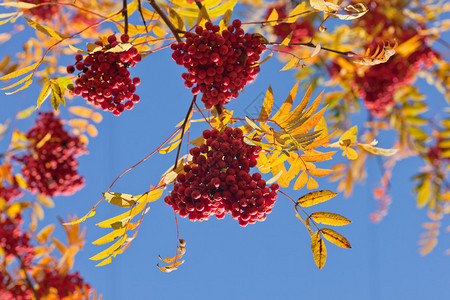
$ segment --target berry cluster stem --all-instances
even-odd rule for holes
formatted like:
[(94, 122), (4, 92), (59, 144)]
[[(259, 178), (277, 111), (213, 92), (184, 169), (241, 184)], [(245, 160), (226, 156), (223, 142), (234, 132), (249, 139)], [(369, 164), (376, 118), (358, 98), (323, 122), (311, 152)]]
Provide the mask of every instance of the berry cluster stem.
[(183, 42), (178, 34), (178, 30), (170, 20), (164, 12), (158, 5), (155, 0), (147, 0), (147, 1), (153, 8), (158, 15), (163, 19), (164, 23), (168, 26), (176, 40), (178, 41), (176, 42)]
[(177, 167), (178, 161), (180, 153), (182, 143), (186, 125), (190, 115), (193, 109), (193, 107), (196, 101), (197, 95), (194, 95), (188, 111), (183, 123), (181, 130), (181, 139), (180, 143), (178, 147), (176, 159), (174, 166), (174, 171)]
[(124, 17), (125, 24), (124, 27), (124, 33), (127, 34), (128, 34), (128, 15), (127, 4), (127, 0), (123, 0), (123, 5), (122, 14)]

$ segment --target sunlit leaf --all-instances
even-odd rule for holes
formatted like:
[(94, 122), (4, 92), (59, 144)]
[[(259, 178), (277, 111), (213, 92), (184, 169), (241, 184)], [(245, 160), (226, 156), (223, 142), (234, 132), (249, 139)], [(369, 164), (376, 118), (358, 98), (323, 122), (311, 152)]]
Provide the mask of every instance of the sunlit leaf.
[(16, 118), (19, 119), (24, 119), (30, 116), (36, 109), (36, 107), (34, 106), (30, 106), (30, 107), (24, 110), (23, 110), (16, 114)]
[(329, 200), (337, 195), (338, 194), (328, 190), (321, 190), (323, 191), (319, 191), (311, 192), (301, 197), (297, 200), (297, 204), (298, 204), (303, 207), (307, 207), (315, 205)]
[(344, 248), (351, 248), (351, 246), (347, 239), (345, 237), (333, 230), (328, 228), (323, 228), (319, 231), (321, 231), (325, 239), (338, 246)]
[(126, 233), (122, 238), (117, 241), (112, 245), (106, 249), (99, 253), (89, 258), (91, 260), (99, 260), (103, 259), (112, 254), (122, 245), (125, 240), (127, 236)]
[(365, 150), (373, 154), (385, 156), (391, 156), (397, 153), (399, 149), (387, 149), (375, 147), (369, 144), (357, 144)]
[(129, 207), (135, 204), (137, 200), (136, 197), (133, 196), (129, 194), (118, 193), (114, 192), (106, 192), (108, 193), (103, 193), (103, 197), (104, 196), (106, 201), (114, 205), (121, 207)]
[(338, 214), (326, 212), (315, 212), (310, 215), (311, 219), (312, 217), (316, 223), (321, 223), (326, 225), (339, 226), (347, 225), (348, 224), (352, 222), (346, 218), (345, 217)]
[(67, 38), (68, 36), (57, 32), (54, 30), (42, 24), (40, 24), (30, 19), (25, 16), (26, 17), (24, 17), (30, 26), (43, 33), (58, 40), (61, 40)]
[(319, 235), (319, 232), (316, 232), (312, 235), (311, 240), (311, 250), (312, 250), (315, 262), (319, 269), (322, 269), (326, 261), (327, 253), (325, 244)]
[(77, 220), (76, 220), (69, 222), (63, 223), (64, 226), (79, 224), (77, 223), (83, 222), (87, 219), (93, 217), (95, 215), (96, 211), (95, 209), (91, 209), (85, 216)]

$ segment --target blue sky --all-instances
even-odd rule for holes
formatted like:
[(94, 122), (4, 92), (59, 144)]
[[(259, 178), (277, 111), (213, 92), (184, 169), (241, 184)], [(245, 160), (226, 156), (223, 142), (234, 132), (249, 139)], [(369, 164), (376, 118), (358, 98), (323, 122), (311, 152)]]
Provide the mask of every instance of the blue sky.
[[(104, 249), (89, 243), (108, 232), (93, 225), (122, 211), (104, 202), (99, 205), (96, 216), (86, 222), (87, 232), (85, 250), (77, 255), (75, 269), (107, 299), (257, 299), (437, 299), (447, 294), (450, 282), (448, 257), (443, 254), (449, 246), (448, 233), (442, 232), (438, 246), (429, 256), (419, 256), (417, 242), (422, 229), (421, 224), (427, 220), (425, 211), (417, 209), (410, 179), (423, 163), (417, 159), (409, 159), (399, 163), (394, 172), (391, 193), (393, 200), (389, 213), (379, 225), (369, 222), (369, 214), (377, 208), (372, 195), (372, 188), (378, 184), (380, 172), (373, 159), (368, 165), (368, 179), (364, 185), (357, 185), (352, 196), (346, 199), (341, 194), (327, 202), (313, 207), (307, 211), (328, 211), (341, 214), (352, 220), (352, 224), (336, 229), (352, 243), (352, 249), (343, 249), (326, 242), (328, 253), (327, 263), (321, 271), (316, 268), (310, 248), (310, 238), (305, 228), (296, 217), (291, 201), (280, 195), (272, 212), (265, 221), (242, 228), (229, 215), (223, 220), (212, 219), (202, 223), (179, 218), (180, 237), (187, 241), (186, 261), (177, 271), (167, 274), (157, 268), (158, 256), (171, 257), (175, 253), (176, 231), (172, 209), (161, 199), (153, 204), (131, 246), (110, 265), (96, 268), (88, 258)], [(170, 49), (148, 56), (131, 71), (132, 75), (141, 77), (142, 84), (136, 89), (142, 100), (134, 109), (117, 118), (110, 113), (103, 113), (104, 121), (98, 125), (99, 136), (90, 140), (89, 155), (80, 157), (80, 173), (86, 177), (86, 187), (73, 196), (55, 198), (56, 207), (46, 211), (46, 218), (40, 225), (57, 222), (56, 216), (65, 217), (69, 214), (85, 215), (118, 174), (151, 152), (173, 132), (175, 125), (184, 118), (192, 97), (191, 93), (184, 87), (181, 75), (183, 68), (175, 64), (170, 57)], [(235, 110), (235, 115), (243, 117), (245, 108), (271, 85), (274, 91), (276, 104), (280, 105), (295, 82), (292, 72), (278, 72), (282, 66), (275, 58), (264, 64), (255, 82), (247, 87), (240, 97), (232, 101), (229, 108)], [(133, 194), (139, 194), (148, 190), (174, 162), (175, 152), (162, 156), (155, 156), (139, 166), (119, 180), (112, 191)], [(0, 123), (11, 117), (17, 112), (35, 103), (40, 88), (36, 82), (28, 89), (12, 96), (1, 95)], [(436, 99), (437, 107), (445, 105), (444, 97), (421, 81), (421, 89), (432, 99)], [(320, 189), (336, 190), (336, 185), (325, 178), (319, 181)], [(382, 147), (392, 147), (392, 137), (380, 135), (378, 139)], [(34, 115), (31, 120), (17, 121), (14, 125), (25, 131), (31, 126)], [(190, 137), (196, 138), (206, 127), (206, 123), (194, 127)], [(292, 197), (296, 199), (308, 191), (284, 189)], [(367, 114), (364, 110), (360, 116), (355, 116), (355, 123), (360, 125)], [(13, 48), (8, 47), (0, 48), (0, 59)], [(85, 101), (80, 96), (73, 100), (73, 105), (83, 105)], [(49, 110), (51, 105), (46, 101), (42, 110)], [(3, 140), (0, 144), (2, 153), (6, 146)], [(298, 95), (303, 96), (305, 89), (300, 89)], [(20, 41), (16, 40), (10, 44), (18, 46)]]

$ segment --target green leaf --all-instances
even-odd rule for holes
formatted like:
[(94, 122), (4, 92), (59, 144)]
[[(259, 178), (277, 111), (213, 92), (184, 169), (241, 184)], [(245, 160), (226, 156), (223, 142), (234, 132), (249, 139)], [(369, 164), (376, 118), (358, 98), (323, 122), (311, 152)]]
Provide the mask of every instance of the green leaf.
[(301, 197), (297, 200), (297, 204), (298, 204), (303, 207), (307, 207), (315, 205), (329, 200), (337, 195), (338, 194), (328, 190), (321, 190), (323, 191), (319, 191), (311, 192)]

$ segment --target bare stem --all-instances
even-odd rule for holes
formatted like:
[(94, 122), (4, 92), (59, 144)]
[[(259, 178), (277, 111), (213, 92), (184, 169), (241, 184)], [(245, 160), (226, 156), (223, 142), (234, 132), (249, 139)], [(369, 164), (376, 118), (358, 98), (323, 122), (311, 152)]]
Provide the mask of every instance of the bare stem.
[[(326, 51), (336, 53), (338, 54), (347, 56), (352, 57), (356, 55), (358, 55), (357, 54), (351, 51), (347, 51), (345, 52), (332, 49), (325, 47), (321, 47), (321, 49)], [(308, 47), (315, 48), (318, 46), (311, 42), (307, 42), (309, 43), (290, 43), (286, 46), (304, 46)], [(277, 43), (278, 42), (269, 42), (264, 44), (269, 45), (281, 45), (281, 42)]]
[(168, 26), (176, 40), (179, 42), (183, 42), (178, 34), (179, 31), (178, 30), (159, 6), (158, 5), (155, 0), (147, 0), (148, 2), (153, 8), (159, 16), (163, 19), (164, 23)]
[(22, 269), (24, 276), (25, 274), (25, 280), (27, 283), (28, 287), (32, 290), (34, 297), (38, 300), (40, 299), (39, 295), (35, 289), (27, 271), (26, 272), (26, 267), (23, 261), (19, 255), (15, 256), (17, 257), (20, 263), (21, 271)]
[(128, 34), (128, 15), (127, 4), (127, 0), (123, 0), (123, 6), (122, 13), (124, 17), (125, 21), (124, 32), (126, 34)]
[(194, 95), (190, 106), (183, 123), (181, 130), (181, 139), (180, 143), (178, 147), (176, 159), (173, 170), (175, 170), (177, 167), (179, 157), (184, 134), (186, 125), (190, 115), (193, 109), (193, 107), (196, 101), (197, 95)]

